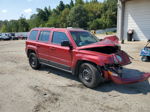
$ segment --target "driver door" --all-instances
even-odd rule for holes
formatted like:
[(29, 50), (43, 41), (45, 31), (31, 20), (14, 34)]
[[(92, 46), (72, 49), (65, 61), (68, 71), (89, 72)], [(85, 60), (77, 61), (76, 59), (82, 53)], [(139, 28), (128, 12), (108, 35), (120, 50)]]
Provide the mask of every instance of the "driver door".
[(61, 46), (61, 42), (64, 41), (69, 41), (69, 39), (66, 34), (67, 33), (62, 32), (58, 32), (57, 31), (53, 32), (52, 40), (51, 41), (50, 52), (52, 64), (54, 64), (54, 66), (67, 70), (71, 70), (72, 60), (72, 49), (71, 51), (69, 47), (67, 47)]

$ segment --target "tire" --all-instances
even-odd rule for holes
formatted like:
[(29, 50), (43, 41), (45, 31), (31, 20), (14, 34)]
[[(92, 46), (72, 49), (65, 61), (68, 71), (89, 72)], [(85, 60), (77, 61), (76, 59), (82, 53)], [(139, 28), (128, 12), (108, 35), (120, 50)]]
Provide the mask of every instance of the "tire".
[(80, 80), (86, 87), (91, 88), (96, 88), (100, 83), (104, 82), (104, 78), (102, 76), (102, 72), (101, 72), (95, 67), (96, 66), (90, 63), (84, 63), (82, 64), (81, 65), (79, 71), (79, 78)]
[(35, 53), (30, 53), (29, 56), (29, 63), (32, 68), (36, 70), (40, 68), (41, 66)]
[(143, 62), (147, 62), (148, 61), (148, 57), (146, 56), (142, 56), (141, 59)]

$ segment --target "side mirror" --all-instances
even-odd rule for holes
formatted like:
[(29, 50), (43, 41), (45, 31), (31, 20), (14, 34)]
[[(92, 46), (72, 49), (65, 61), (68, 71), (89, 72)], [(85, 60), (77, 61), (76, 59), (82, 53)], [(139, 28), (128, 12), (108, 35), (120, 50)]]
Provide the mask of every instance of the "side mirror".
[(71, 51), (73, 48), (69, 41), (62, 41), (61, 44), (61, 46), (68, 47), (69, 47)]
[(70, 46), (70, 42), (68, 41), (62, 41), (61, 44), (61, 46), (67, 46), (65, 47), (69, 46), (68, 47)]

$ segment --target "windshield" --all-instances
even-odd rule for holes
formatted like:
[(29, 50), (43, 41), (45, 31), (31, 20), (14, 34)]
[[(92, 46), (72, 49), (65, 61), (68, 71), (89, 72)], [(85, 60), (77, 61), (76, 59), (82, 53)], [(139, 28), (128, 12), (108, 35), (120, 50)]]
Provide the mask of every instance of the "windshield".
[(77, 46), (83, 46), (94, 43), (98, 42), (99, 40), (94, 36), (90, 33), (85, 31), (70, 31), (71, 34)]

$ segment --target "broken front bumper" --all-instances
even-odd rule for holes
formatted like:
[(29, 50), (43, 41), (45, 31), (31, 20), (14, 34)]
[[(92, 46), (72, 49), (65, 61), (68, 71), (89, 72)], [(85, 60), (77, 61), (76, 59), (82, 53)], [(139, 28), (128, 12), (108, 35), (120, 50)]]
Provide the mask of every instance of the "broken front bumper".
[(120, 76), (114, 75), (115, 73), (108, 71), (104, 71), (104, 77), (109, 80), (112, 80), (114, 83), (119, 84), (130, 84), (140, 82), (147, 80), (150, 76), (150, 73), (146, 73), (138, 77), (128, 78), (121, 78)]

